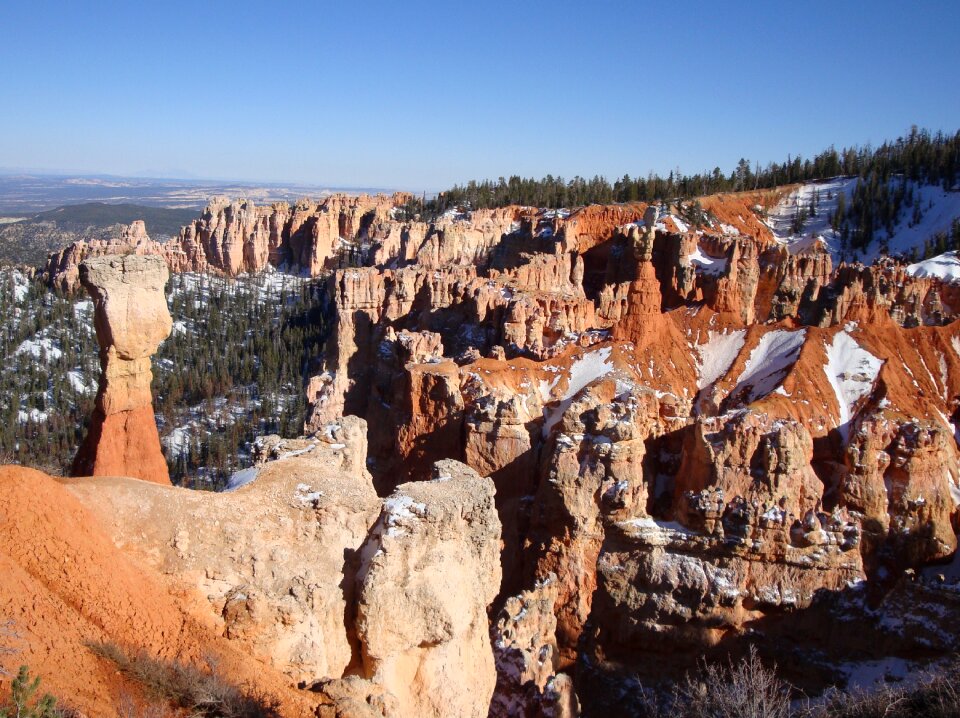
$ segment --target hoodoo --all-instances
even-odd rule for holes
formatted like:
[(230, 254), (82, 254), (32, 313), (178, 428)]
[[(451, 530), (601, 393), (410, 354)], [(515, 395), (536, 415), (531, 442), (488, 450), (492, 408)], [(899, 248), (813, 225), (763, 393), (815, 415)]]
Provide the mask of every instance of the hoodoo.
[(164, 295), (164, 286), (168, 277), (168, 268), (161, 257), (128, 255), (91, 258), (80, 266), (80, 281), (94, 300), (96, 337), (100, 346), (101, 373), (95, 407), (85, 439), (74, 461), (72, 473), (76, 476), (128, 476), (165, 484), (170, 484), (168, 469), (161, 449), (151, 396), (151, 357), (173, 328)]

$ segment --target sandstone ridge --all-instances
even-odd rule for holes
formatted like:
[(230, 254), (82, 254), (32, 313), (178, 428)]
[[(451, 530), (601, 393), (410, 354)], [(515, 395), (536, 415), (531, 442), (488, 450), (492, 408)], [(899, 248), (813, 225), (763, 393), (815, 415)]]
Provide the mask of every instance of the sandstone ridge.
[[(956, 556), (960, 498), (960, 321), (960, 283), (912, 275), (901, 262), (837, 266), (823, 241), (788, 242), (776, 237), (763, 217), (776, 192), (704, 198), (705, 217), (694, 224), (682, 208), (636, 203), (556, 211), (521, 207), (450, 211), (430, 223), (403, 216), (397, 199), (341, 199), (268, 208), (217, 199), (175, 245), (161, 250), (139, 236), (131, 261), (146, 253), (175, 271), (241, 272), (290, 265), (325, 276), (327, 341), (306, 389), (309, 406), (301, 439), (266, 438), (258, 446), (259, 462), (230, 493), (208, 495), (118, 477), (68, 481), (67, 488), (124, 551), (202, 598), (203, 610), (222, 634), (317, 696), (325, 715), (509, 716), (630, 715), (639, 711), (634, 679), (681, 677), (702, 655), (723, 658), (757, 642), (810, 694), (846, 680), (845, 665), (897, 655), (924, 660), (953, 649), (956, 576), (933, 585), (909, 579)], [(125, 344), (122, 321), (102, 331), (105, 350)], [(58, 261), (48, 277), (69, 277), (70, 260)]]

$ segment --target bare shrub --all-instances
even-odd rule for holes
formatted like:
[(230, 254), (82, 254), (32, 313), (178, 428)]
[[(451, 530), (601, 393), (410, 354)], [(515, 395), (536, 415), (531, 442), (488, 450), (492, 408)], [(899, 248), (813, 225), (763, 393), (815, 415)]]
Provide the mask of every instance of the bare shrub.
[[(201, 718), (279, 718), (278, 705), (275, 700), (253, 689), (243, 689), (230, 682), (221, 675), (212, 661), (208, 661), (207, 670), (203, 670), (192, 664), (176, 661), (165, 661), (154, 658), (142, 651), (128, 652), (111, 643), (100, 643), (89, 646), (95, 653), (113, 662), (124, 675), (141, 685), (146, 693), (177, 708), (187, 710), (190, 716)], [(128, 701), (125, 707), (128, 711), (138, 709)]]
[(22, 641), (22, 639), (16, 631), (15, 624), (11, 618), (0, 622), (0, 676), (12, 676), (11, 670), (5, 668), (3, 664), (5, 657), (15, 655), (20, 652), (18, 648), (12, 644)]
[(751, 646), (749, 653), (739, 663), (728, 660), (727, 664), (706, 664), (699, 676), (694, 677), (688, 676), (676, 689), (671, 715), (702, 718), (787, 718), (790, 714), (789, 686), (777, 677), (775, 664), (772, 668), (765, 667), (759, 657), (755, 647)]
[(152, 703), (145, 705), (135, 699), (133, 695), (125, 690), (121, 689), (117, 710), (118, 718), (173, 718), (174, 714), (172, 710), (165, 704)]

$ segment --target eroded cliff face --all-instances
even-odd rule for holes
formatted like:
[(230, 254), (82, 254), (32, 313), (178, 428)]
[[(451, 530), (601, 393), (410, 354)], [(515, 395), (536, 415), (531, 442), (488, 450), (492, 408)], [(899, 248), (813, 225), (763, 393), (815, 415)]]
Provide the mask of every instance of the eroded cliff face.
[(367, 240), (369, 227), (390, 218), (394, 210), (410, 199), (409, 194), (397, 193), (392, 196), (335, 194), (320, 200), (300, 200), (292, 206), (285, 202), (258, 207), (251, 200), (231, 200), (225, 197), (213, 197), (197, 221), (182, 228), (179, 236), (165, 243), (151, 240), (142, 221), (136, 221), (115, 241), (79, 241), (51, 254), (43, 271), (49, 285), (68, 292), (78, 289), (80, 264), (87, 258), (122, 253), (161, 256), (172, 272), (217, 272), (232, 276), (280, 267), (316, 276), (335, 267), (353, 252), (360, 252), (359, 242)]
[[(17, 665), (28, 664), (32, 675), (42, 677), (43, 689), (58, 697), (59, 701), (89, 716), (116, 716), (126, 697), (127, 707), (150, 704), (151, 695), (119, 673), (116, 665), (95, 652), (97, 645), (112, 644), (135, 655), (140, 650), (161, 661), (180, 661), (200, 666), (215, 662), (226, 680), (239, 686), (253, 685), (267, 698), (277, 701), (280, 715), (290, 718), (312, 715), (324, 697), (292, 688), (290, 678), (256, 655), (247, 645), (225, 637), (206, 607), (206, 600), (150, 566), (140, 555), (129, 551), (130, 543), (117, 544), (110, 527), (115, 519), (90, 510), (64, 483), (36, 471), (17, 466), (0, 466), (0, 512), (4, 517), (4, 530), (0, 534), (0, 609), (4, 618), (4, 647), (16, 655), (4, 654), (2, 668), (15, 670)], [(92, 478), (86, 488), (107, 496), (113, 486), (135, 486), (149, 494), (176, 490), (133, 479)]]
[[(632, 678), (682, 675), (702, 655), (735, 653), (759, 635), (781, 666), (817, 666), (795, 680), (811, 692), (842, 680), (845, 660), (950, 648), (949, 620), (921, 633), (895, 615), (907, 606), (918, 615), (955, 615), (947, 595), (904, 584), (904, 570), (947, 559), (956, 551), (960, 481), (955, 425), (960, 414), (959, 285), (908, 276), (898, 264), (834, 267), (823, 243), (780, 244), (761, 220), (775, 193), (705, 198), (706, 223), (691, 229), (682, 217), (640, 204), (585, 208), (571, 213), (518, 208), (448, 214), (432, 223), (393, 219), (390, 204), (356, 200), (259, 208), (246, 203), (215, 203), (181, 238), (185, 267), (250, 272), (261, 263), (297, 265), (327, 277), (329, 338), (308, 386), (304, 439), (266, 439), (253, 483), (216, 497), (115, 479), (73, 484), (69, 487), (131, 552), (201, 592), (221, 632), (324, 697), (324, 715), (410, 715), (573, 716), (581, 709), (630, 715)], [(333, 270), (334, 236), (360, 238), (368, 266)], [(836, 628), (828, 637), (812, 630), (827, 623)]]
[(100, 350), (101, 372), (95, 410), (89, 425), (87, 435), (76, 456), (72, 473), (79, 476), (131, 476), (160, 483), (170, 484), (167, 466), (162, 453), (153, 409), (150, 385), (152, 380), (151, 357), (173, 328), (163, 291), (169, 273), (165, 264), (159, 257), (134, 255), (108, 255), (87, 260), (79, 268), (80, 280), (93, 299), (95, 328)]
[[(954, 425), (960, 393), (960, 334), (954, 313), (956, 285), (911, 277), (897, 264), (834, 267), (822, 242), (781, 245), (756, 214), (777, 197), (711, 198), (712, 219), (698, 229), (643, 205), (589, 208), (570, 214), (521, 210), (498, 242), (464, 241), (462, 253), (431, 253), (421, 263), (405, 249), (403, 231), (383, 243), (376, 266), (337, 271), (328, 281), (332, 333), (309, 391), (308, 434), (342, 413), (364, 416), (370, 421), (370, 469), (382, 494), (443, 458), (460, 460), (493, 480), (503, 533), (502, 581), (492, 625), (500, 680), (491, 715), (540, 715), (547, 705), (572, 712), (575, 698), (564, 687), (572, 673), (594, 706), (609, 675), (648, 671), (661, 663), (681, 672), (691, 666), (668, 656), (735, 649), (759, 630), (780, 631), (844, 601), (877, 601), (905, 567), (948, 558), (955, 550), (960, 488)], [(528, 605), (531, 616), (512, 629), (507, 618)], [(843, 646), (831, 644), (828, 655), (843, 656)], [(470, 215), (449, 221), (470, 226)]]
[(379, 517), (361, 551), (356, 626), (362, 649), (364, 675), (396, 696), (406, 716), (486, 716), (497, 678), (488, 633), (487, 608), (495, 598), (501, 577), (499, 561), (500, 525), (493, 502), (494, 484), (459, 462), (446, 460), (435, 463), (430, 479), (402, 484), (385, 500)]
[(493, 502), (494, 484), (456, 461), (437, 462), (431, 472), (379, 499), (366, 468), (366, 423), (348, 416), (308, 439), (288, 440), (268, 436), (257, 448), (262, 462), (243, 476), (243, 485), (219, 495), (119, 478), (76, 480), (65, 485), (120, 547), (204, 600), (206, 617), (228, 641), (243, 647), (298, 684), (309, 686), (327, 706), (317, 715), (424, 716), (486, 716), (497, 677), (488, 633), (487, 610), (500, 584), (500, 524)]

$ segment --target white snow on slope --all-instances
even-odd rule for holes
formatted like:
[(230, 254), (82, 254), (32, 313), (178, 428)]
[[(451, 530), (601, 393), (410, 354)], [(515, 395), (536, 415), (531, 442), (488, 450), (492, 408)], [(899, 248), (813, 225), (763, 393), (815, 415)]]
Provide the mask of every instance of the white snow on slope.
[[(770, 228), (777, 239), (786, 244), (792, 253), (796, 254), (810, 247), (816, 238), (822, 237), (827, 244), (831, 252), (835, 254), (839, 252), (839, 240), (830, 226), (830, 216), (835, 212), (841, 193), (845, 195), (847, 207), (849, 207), (852, 193), (856, 186), (857, 178), (838, 177), (822, 182), (803, 184), (783, 200), (769, 212), (766, 223)], [(808, 217), (800, 234), (793, 234), (793, 221), (801, 207), (808, 211), (815, 196), (817, 197), (817, 213), (815, 217)]]
[(44, 355), (50, 360), (54, 360), (58, 359), (62, 356), (62, 352), (59, 348), (55, 346), (52, 340), (48, 338), (43, 338), (39, 339), (29, 339), (22, 342), (18, 347), (15, 354), (19, 355), (24, 354), (29, 354), (40, 360)]
[[(890, 254), (905, 254), (915, 247), (922, 252), (924, 242), (938, 232), (944, 232), (949, 234), (952, 221), (960, 216), (960, 192), (945, 192), (941, 186), (927, 185), (914, 188), (915, 203), (920, 205), (922, 216), (921, 221), (912, 227), (909, 226), (912, 218), (912, 208), (904, 208), (901, 212), (900, 222), (895, 228), (889, 243)], [(879, 242), (875, 241), (864, 256), (864, 261), (872, 263), (879, 255)], [(885, 236), (886, 232), (880, 231), (878, 235)]]
[(573, 397), (589, 384), (611, 372), (614, 368), (613, 363), (608, 361), (612, 352), (612, 347), (605, 347), (595, 351), (583, 354), (575, 360), (570, 369), (567, 386), (556, 407), (549, 407), (544, 409), (544, 419), (543, 436), (547, 436), (572, 402)]
[[(840, 236), (830, 227), (830, 218), (836, 210), (840, 194), (844, 194), (848, 209), (857, 183), (857, 177), (838, 177), (826, 181), (806, 183), (793, 192), (770, 211), (766, 222), (777, 239), (788, 246), (793, 255), (809, 248), (818, 240), (822, 240), (832, 254), (835, 264), (841, 258)], [(920, 206), (921, 220), (913, 226), (913, 207), (901, 206), (899, 221), (889, 236), (884, 228), (878, 228), (873, 241), (867, 249), (847, 258), (858, 259), (869, 265), (881, 255), (881, 244), (886, 241), (890, 255), (908, 254), (915, 248), (922, 252), (926, 240), (940, 232), (949, 233), (952, 221), (960, 216), (960, 192), (948, 192), (938, 185), (919, 185), (910, 182), (915, 204)], [(818, 197), (816, 217), (808, 217), (800, 234), (794, 234), (792, 224), (800, 207), (808, 210), (815, 193)], [(902, 179), (893, 176), (890, 181), (892, 186), (898, 186)]]
[(256, 479), (258, 474), (258, 469), (255, 467), (250, 467), (233, 473), (228, 480), (224, 491), (232, 491), (237, 489), (250, 483)]
[(776, 330), (764, 334), (758, 344), (752, 351), (733, 393), (739, 392), (743, 387), (750, 385), (751, 389), (743, 403), (748, 404), (771, 393), (782, 381), (789, 369), (797, 360), (806, 335), (806, 329), (796, 331)]
[(875, 380), (883, 362), (860, 346), (844, 329), (834, 336), (832, 343), (826, 349), (828, 361), (824, 371), (835, 393), (839, 407), (838, 429), (845, 443), (848, 437), (849, 423), (856, 403), (871, 391)]
[(84, 394), (91, 393), (96, 390), (96, 386), (90, 386), (85, 383), (83, 373), (77, 370), (72, 370), (67, 373), (67, 378), (72, 387), (77, 393)]
[(685, 233), (689, 231), (689, 227), (678, 217), (674, 215), (671, 215), (671, 218), (681, 233)]
[(14, 269), (11, 274), (13, 285), (14, 298), (16, 303), (20, 303), (24, 301), (29, 291), (29, 279), (22, 273), (18, 270)]
[(727, 333), (710, 331), (708, 335), (708, 341), (696, 347), (698, 358), (696, 365), (698, 379), (697, 386), (699, 390), (714, 383), (728, 371), (744, 343), (746, 330), (742, 329)]
[[(662, 232), (675, 233), (673, 232), (685, 233), (689, 231), (689, 227), (678, 217), (672, 214), (660, 215), (655, 223), (654, 228)], [(642, 228), (645, 224), (641, 221), (634, 223)], [(666, 223), (669, 219), (670, 224)]]
[(696, 270), (704, 274), (721, 275), (726, 271), (727, 265), (727, 258), (716, 258), (706, 255), (698, 246), (693, 253), (687, 257), (688, 262), (694, 266)]
[(24, 424), (30, 422), (38, 424), (46, 422), (49, 416), (49, 413), (33, 408), (28, 412), (21, 410), (18, 411), (17, 419), (17, 423)]
[(92, 324), (94, 309), (92, 300), (82, 300), (74, 303), (73, 311), (76, 317), (81, 320), (89, 320)]
[(539, 391), (542, 401), (546, 402), (550, 400), (550, 395), (555, 387), (559, 382), (561, 377), (559, 375), (550, 380), (540, 380), (538, 386)]
[(189, 427), (176, 427), (169, 434), (161, 439), (161, 442), (167, 450), (171, 456), (178, 457), (187, 453), (190, 445), (191, 434)]
[(916, 277), (936, 277), (946, 281), (955, 281), (960, 280), (960, 259), (957, 252), (952, 251), (908, 266), (907, 273)]
[(847, 681), (846, 690), (855, 692), (875, 690), (880, 686), (894, 682), (900, 682), (919, 674), (918, 666), (904, 659), (891, 656), (882, 659), (847, 663), (842, 665)]
[(402, 519), (414, 519), (424, 517), (426, 510), (426, 504), (415, 502), (412, 497), (404, 495), (394, 495), (385, 500), (383, 504), (383, 521), (387, 528), (386, 535), (394, 538), (406, 535), (406, 531), (399, 524)]

